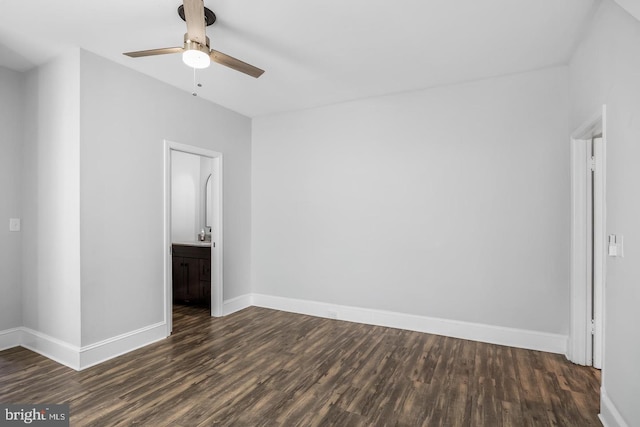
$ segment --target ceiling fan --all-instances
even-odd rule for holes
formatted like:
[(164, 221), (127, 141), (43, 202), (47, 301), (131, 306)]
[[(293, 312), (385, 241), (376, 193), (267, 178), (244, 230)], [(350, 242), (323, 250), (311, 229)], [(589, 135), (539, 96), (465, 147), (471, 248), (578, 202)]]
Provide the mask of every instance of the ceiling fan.
[(213, 61), (256, 78), (260, 77), (264, 72), (263, 70), (223, 53), (210, 48), (210, 41), (206, 34), (206, 26), (212, 25), (216, 19), (216, 15), (209, 9), (204, 7), (203, 0), (183, 0), (183, 4), (178, 9), (179, 16), (186, 22), (187, 32), (184, 36), (184, 42), (183, 47), (173, 47), (130, 52), (123, 53), (131, 58), (177, 53), (182, 53), (184, 63), (193, 68), (206, 68)]

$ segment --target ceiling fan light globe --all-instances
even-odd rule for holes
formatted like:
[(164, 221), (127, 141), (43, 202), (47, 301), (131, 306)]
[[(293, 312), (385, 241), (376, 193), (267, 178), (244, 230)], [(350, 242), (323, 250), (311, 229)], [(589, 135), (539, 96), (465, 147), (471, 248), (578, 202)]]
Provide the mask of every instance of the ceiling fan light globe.
[(209, 67), (211, 61), (209, 55), (202, 51), (197, 49), (188, 49), (183, 52), (182, 57), (184, 63), (188, 66), (197, 69), (201, 69)]

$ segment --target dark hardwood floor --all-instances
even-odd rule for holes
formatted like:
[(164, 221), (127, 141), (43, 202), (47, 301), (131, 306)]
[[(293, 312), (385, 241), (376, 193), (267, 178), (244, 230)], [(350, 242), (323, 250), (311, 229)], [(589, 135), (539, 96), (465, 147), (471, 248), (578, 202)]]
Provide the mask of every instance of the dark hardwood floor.
[(0, 352), (0, 403), (70, 403), (71, 426), (106, 426), (129, 425), (156, 426), (456, 426), (599, 426), (599, 371), (571, 364), (563, 356), (394, 329), (323, 319), (253, 307), (223, 318), (211, 318), (201, 309), (177, 306), (174, 317), (174, 333), (170, 338), (77, 373), (21, 347)]

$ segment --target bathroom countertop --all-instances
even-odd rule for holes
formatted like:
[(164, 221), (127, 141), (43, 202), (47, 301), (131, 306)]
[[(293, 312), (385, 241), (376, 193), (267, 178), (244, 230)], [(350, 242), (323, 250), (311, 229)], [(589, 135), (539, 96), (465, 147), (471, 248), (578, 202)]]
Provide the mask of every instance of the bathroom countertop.
[(173, 244), (171, 245), (180, 245), (193, 246), (206, 247), (210, 247), (212, 242), (210, 241), (176, 241), (171, 243)]

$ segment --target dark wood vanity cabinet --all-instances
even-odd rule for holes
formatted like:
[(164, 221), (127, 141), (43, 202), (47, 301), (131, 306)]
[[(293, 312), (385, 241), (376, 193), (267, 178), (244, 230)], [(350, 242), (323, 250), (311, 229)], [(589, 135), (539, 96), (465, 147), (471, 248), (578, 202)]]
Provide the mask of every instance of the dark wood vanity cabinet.
[(172, 244), (172, 279), (173, 301), (177, 303), (184, 303), (204, 305), (210, 306), (211, 300), (211, 247)]

